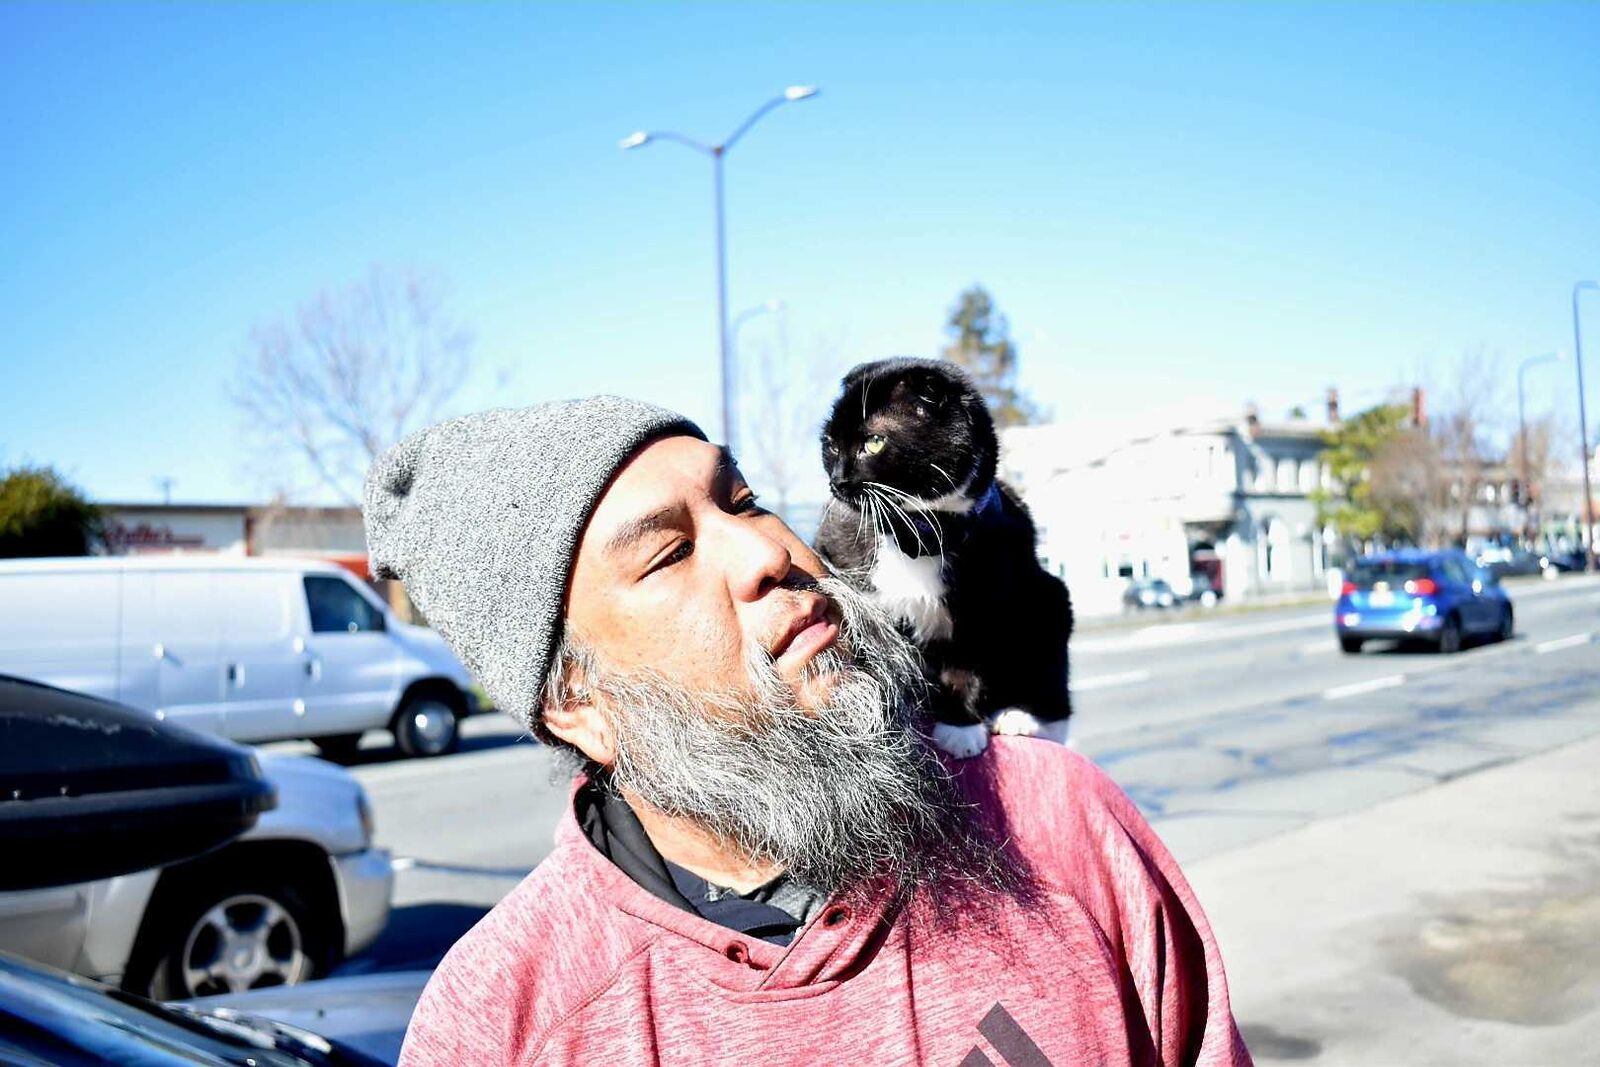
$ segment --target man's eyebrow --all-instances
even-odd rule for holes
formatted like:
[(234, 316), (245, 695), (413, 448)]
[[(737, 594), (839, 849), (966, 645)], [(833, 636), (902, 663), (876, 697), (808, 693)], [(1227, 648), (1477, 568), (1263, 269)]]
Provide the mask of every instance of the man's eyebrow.
[(638, 542), (652, 534), (676, 529), (682, 514), (682, 507), (677, 504), (671, 504), (621, 524), (608, 540), (604, 551), (610, 555), (619, 555), (635, 546)]
[[(607, 555), (618, 555), (632, 548), (642, 539), (652, 534), (677, 529), (683, 517), (684, 508), (680, 503), (675, 503), (664, 506), (644, 515), (622, 523), (607, 541), (604, 550)], [(736, 461), (730, 449), (721, 445), (717, 450), (718, 456), (712, 471), (712, 483), (720, 488), (728, 486), (738, 474)]]

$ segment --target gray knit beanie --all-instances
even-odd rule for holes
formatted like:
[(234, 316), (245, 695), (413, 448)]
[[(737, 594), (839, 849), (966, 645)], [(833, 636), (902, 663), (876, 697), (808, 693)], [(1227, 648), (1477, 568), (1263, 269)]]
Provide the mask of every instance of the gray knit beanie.
[(373, 574), (402, 581), (409, 595), (501, 710), (520, 718), (531, 730), (539, 723), (543, 687), (550, 659), (560, 637), (567, 584), (582, 531), (608, 480), (635, 451), (652, 439), (677, 434), (705, 437), (690, 420), (662, 408), (621, 397), (601, 396), (518, 409), (491, 410), (443, 422), (410, 435), (376, 460), (367, 476), (363, 511)]

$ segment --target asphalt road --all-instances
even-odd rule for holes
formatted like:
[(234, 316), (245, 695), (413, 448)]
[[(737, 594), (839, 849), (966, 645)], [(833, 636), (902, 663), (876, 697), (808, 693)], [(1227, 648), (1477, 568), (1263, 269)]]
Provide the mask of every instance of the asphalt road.
[[(1377, 645), (1357, 656), (1342, 655), (1333, 636), (1329, 606), (1210, 616), (1197, 612), (1167, 623), (1083, 631), (1074, 642), (1075, 746), (1095, 760), (1133, 796), (1180, 859), (1188, 862), (1600, 732), (1592, 694), (1600, 691), (1600, 579), (1572, 577), (1510, 585), (1519, 629), (1512, 641), (1473, 647), (1453, 657)], [(383, 939), (345, 969), (358, 971), (433, 964), (448, 945), (546, 854), (567, 794), (564, 772), (550, 752), (519, 736), (509, 719), (493, 716), (468, 721), (462, 753), (432, 761), (399, 761), (384, 745), (366, 750), (355, 772), (367, 787), (377, 815), (377, 839), (399, 857), (394, 917)]]

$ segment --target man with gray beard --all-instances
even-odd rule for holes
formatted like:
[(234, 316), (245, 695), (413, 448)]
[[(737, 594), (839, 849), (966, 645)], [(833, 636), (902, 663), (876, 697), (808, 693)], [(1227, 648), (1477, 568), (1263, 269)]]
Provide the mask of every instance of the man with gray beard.
[(914, 654), (879, 612), (836, 579), (779, 518), (761, 509), (728, 455), (677, 414), (623, 398), (596, 398), (453, 419), (408, 438), (379, 460), (369, 475), (364, 513), (375, 572), (398, 579), (499, 705), (576, 761), (572, 806), (549, 858), (450, 951), (419, 1002), (402, 1055), (403, 1064), (600, 1063), (914, 1064), (1249, 1063), (1230, 1012), (1218, 948), (1176, 864), (1124, 794), (1079, 756), (1051, 743), (998, 737), (981, 757), (948, 765), (923, 737)]

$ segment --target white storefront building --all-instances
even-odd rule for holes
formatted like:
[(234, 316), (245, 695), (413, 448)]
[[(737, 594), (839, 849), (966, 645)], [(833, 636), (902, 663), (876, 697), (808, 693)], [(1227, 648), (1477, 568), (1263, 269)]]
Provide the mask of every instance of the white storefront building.
[(1332, 533), (1318, 527), (1315, 506), (1309, 496), (1328, 477), (1319, 458), (1326, 425), (1298, 419), (1269, 425), (1248, 412), (1242, 419), (1201, 421), (1117, 440), (1055, 425), (1009, 429), (1002, 434), (1002, 475), (1022, 492), (1040, 530), (1040, 554), (1046, 565), (1067, 581), (1079, 610), (1089, 615), (1115, 611), (1131, 578), (1163, 578), (1183, 594), (1190, 587), (1191, 575), (1204, 573), (1231, 600), (1326, 589)]

